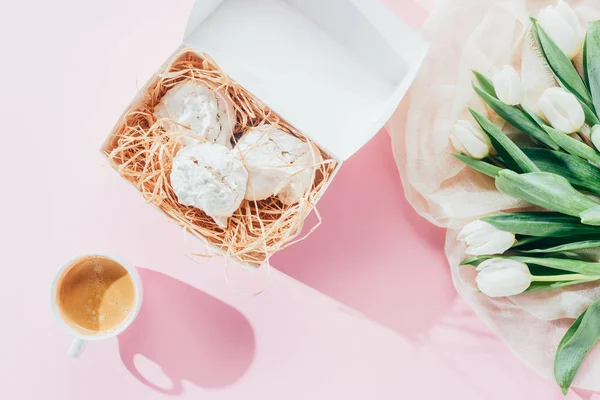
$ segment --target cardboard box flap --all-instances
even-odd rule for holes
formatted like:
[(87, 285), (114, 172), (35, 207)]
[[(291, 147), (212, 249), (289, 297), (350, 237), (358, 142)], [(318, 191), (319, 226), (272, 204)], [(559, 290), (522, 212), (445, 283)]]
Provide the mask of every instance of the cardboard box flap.
[(197, 0), (194, 6), (185, 31), (184, 43), (210, 55), (227, 74), (332, 155), (341, 160), (347, 159), (377, 133), (394, 111), (410, 85), (426, 53), (427, 45), (423, 40), (376, 0)]

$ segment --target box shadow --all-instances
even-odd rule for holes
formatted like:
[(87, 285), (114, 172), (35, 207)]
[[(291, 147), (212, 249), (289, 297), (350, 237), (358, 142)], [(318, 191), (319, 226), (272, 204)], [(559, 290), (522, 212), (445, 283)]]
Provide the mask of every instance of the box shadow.
[[(322, 224), (310, 237), (274, 255), (271, 262), (275, 268), (360, 312), (370, 319), (387, 326), (408, 338), (415, 338), (426, 332), (442, 317), (456, 296), (444, 252), (444, 231), (418, 216), (406, 200), (393, 156), (388, 133), (383, 129), (377, 136), (345, 163), (317, 206), (323, 220)], [(312, 215), (307, 222), (306, 232), (316, 222)]]

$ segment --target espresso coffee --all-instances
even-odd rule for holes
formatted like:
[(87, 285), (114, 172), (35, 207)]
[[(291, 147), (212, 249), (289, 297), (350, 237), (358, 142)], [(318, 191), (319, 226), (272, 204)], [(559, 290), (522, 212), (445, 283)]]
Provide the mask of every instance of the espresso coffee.
[(112, 259), (102, 256), (90, 255), (75, 260), (67, 267), (58, 280), (56, 295), (56, 302), (63, 319), (75, 330), (85, 335), (92, 335), (109, 331), (121, 324), (135, 307), (136, 290), (132, 278), (124, 267)]

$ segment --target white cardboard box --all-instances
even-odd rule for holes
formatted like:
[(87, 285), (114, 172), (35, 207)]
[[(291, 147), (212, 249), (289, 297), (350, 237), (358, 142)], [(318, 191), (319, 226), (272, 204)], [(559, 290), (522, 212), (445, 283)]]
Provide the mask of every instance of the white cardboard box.
[(378, 132), (396, 109), (412, 82), (426, 54), (427, 46), (425, 41), (376, 0), (196, 0), (192, 10), (185, 31), (183, 46), (193, 48), (210, 56), (226, 74), (316, 144), (340, 164), (358, 150)]
[(351, 156), (379, 131), (395, 110), (411, 84), (427, 50), (427, 43), (409, 28), (377, 0), (197, 0), (194, 6), (185, 30), (184, 44), (209, 54), (228, 75), (267, 105), (329, 154), (342, 161)]

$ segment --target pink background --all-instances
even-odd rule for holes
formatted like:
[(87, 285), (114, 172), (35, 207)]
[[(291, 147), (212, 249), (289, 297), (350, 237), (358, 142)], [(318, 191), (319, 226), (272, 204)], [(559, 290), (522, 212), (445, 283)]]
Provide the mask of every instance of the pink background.
[[(346, 163), (319, 206), (325, 222), (309, 239), (277, 255), (266, 293), (255, 297), (238, 294), (252, 284), (246, 276), (235, 276), (233, 285), (225, 285), (223, 260), (215, 259), (199, 265), (186, 258), (182, 232), (141, 200), (137, 192), (108, 167), (97, 149), (134, 93), (178, 45), (192, 0), (105, 0), (101, 2), (60, 0), (0, 3), (0, 12), (5, 18), (0, 27), (3, 55), (0, 65), (3, 132), (1, 214), (2, 272), (0, 354), (0, 399), (158, 399), (167, 397), (225, 399), (330, 399), (334, 398), (419, 399), (562, 399), (554, 383), (535, 375), (500, 343), (455, 294), (443, 253), (443, 232), (417, 217), (405, 200), (385, 131)], [(78, 361), (67, 358), (68, 336), (53, 320), (48, 302), (50, 281), (59, 265), (74, 254), (95, 250), (116, 253), (138, 266), (146, 291), (144, 307), (132, 327), (117, 339), (92, 344)], [(433, 1), (386, 0), (386, 4), (418, 29)], [(354, 189), (360, 183), (370, 198), (360, 197)], [(355, 213), (368, 203), (377, 205), (369, 212)]]

